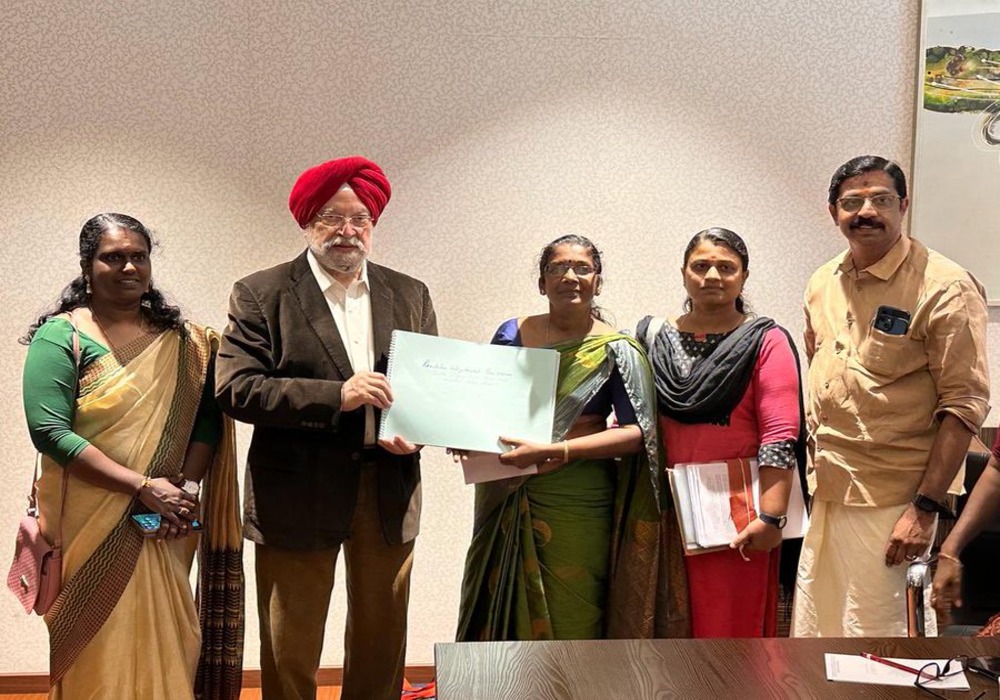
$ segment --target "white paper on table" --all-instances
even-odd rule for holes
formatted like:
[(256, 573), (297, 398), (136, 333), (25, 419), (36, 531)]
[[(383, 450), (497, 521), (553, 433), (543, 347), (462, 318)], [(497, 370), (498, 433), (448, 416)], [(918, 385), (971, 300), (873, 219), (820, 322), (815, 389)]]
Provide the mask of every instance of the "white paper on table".
[(533, 465), (523, 468), (502, 464), (499, 460), (499, 455), (485, 452), (471, 451), (461, 463), (466, 484), (473, 484), (531, 475), (538, 473), (537, 465)]
[[(896, 686), (913, 686), (916, 679), (916, 674), (894, 668), (865, 658), (859, 655), (825, 653), (826, 676), (828, 681), (834, 681)], [(960, 671), (936, 680), (928, 680), (920, 685), (937, 690), (969, 690), (970, 686), (964, 672)], [(929, 663), (937, 663), (942, 669), (948, 659), (913, 659), (886, 657), (887, 659), (917, 670)]]

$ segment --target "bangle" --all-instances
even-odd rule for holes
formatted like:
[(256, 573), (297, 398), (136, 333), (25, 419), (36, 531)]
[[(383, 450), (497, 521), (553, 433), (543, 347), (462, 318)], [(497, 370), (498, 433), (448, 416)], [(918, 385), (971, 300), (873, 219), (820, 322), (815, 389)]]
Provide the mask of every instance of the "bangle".
[(141, 493), (144, 488), (149, 488), (151, 484), (151, 480), (147, 476), (143, 476), (143, 477), (136, 491), (136, 497)]
[(959, 558), (953, 556), (941, 551), (938, 552), (938, 557), (941, 558), (952, 561), (956, 563), (961, 567), (962, 563)]
[(569, 450), (568, 441), (564, 440), (562, 444), (563, 446), (563, 461), (568, 463), (569, 457)]

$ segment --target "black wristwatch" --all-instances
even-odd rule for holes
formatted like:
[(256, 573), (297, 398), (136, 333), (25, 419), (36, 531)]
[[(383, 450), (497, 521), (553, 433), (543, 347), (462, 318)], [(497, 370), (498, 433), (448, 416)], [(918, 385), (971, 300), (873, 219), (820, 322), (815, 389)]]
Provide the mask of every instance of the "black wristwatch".
[(930, 513), (937, 513), (945, 517), (954, 519), (955, 515), (947, 506), (921, 493), (917, 493), (913, 498), (911, 502), (918, 509)]
[(780, 530), (784, 528), (787, 522), (787, 515), (776, 516), (763, 512), (758, 512), (758, 518), (765, 523), (774, 526)]

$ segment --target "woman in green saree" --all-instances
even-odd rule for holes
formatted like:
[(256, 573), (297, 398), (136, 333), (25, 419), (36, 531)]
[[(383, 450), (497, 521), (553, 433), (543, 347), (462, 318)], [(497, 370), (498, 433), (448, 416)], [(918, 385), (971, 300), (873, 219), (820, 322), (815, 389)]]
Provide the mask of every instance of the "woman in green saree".
[[(217, 336), (210, 330), (184, 321), (152, 285), (149, 257), (152, 237), (140, 222), (122, 214), (101, 214), (86, 222), (80, 234), (81, 275), (67, 287), (57, 308), (41, 317), (29, 330), (23, 387), (25, 411), (32, 439), (43, 458), (38, 491), (41, 530), (49, 541), (62, 541), (62, 590), (45, 617), (50, 637), (50, 698), (132, 697), (151, 698), (238, 698), (240, 688), (243, 622), (243, 584), (233, 430), (214, 403), (212, 373)], [(148, 512), (160, 514), (162, 525), (153, 537), (144, 537), (131, 515)], [(200, 609), (196, 609), (188, 578), (195, 551), (199, 553)], [(194, 533), (195, 518), (205, 526), (200, 535)]]
[[(669, 635), (667, 590), (658, 501), (662, 483), (650, 366), (636, 342), (605, 324), (593, 302), (601, 287), (601, 256), (595, 245), (582, 236), (564, 236), (547, 245), (540, 258), (539, 292), (549, 299), (549, 313), (506, 321), (496, 333), (493, 343), (557, 349), (561, 353), (553, 443), (535, 444), (502, 435), (501, 440), (514, 448), (500, 457), (504, 463), (521, 467), (538, 464), (538, 474), (476, 485), (474, 533), (467, 558), (462, 589), (458, 641), (625, 638)], [(606, 422), (613, 408), (616, 420), (612, 428)]]

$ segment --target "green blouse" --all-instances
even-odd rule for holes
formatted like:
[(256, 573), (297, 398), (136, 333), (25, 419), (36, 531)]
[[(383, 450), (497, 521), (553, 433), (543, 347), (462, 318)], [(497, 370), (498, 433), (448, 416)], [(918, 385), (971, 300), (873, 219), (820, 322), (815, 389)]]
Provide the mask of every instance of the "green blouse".
[[(66, 319), (52, 318), (38, 328), (29, 347), (23, 373), (22, 390), (24, 409), (32, 442), (38, 451), (65, 465), (82, 452), (90, 443), (73, 431), (72, 422), (77, 389), (72, 337), (73, 327)], [(222, 414), (214, 398), (214, 358), (209, 367), (191, 440), (217, 446), (222, 434)], [(84, 368), (111, 351), (107, 347), (84, 333), (79, 332), (80, 366)]]

